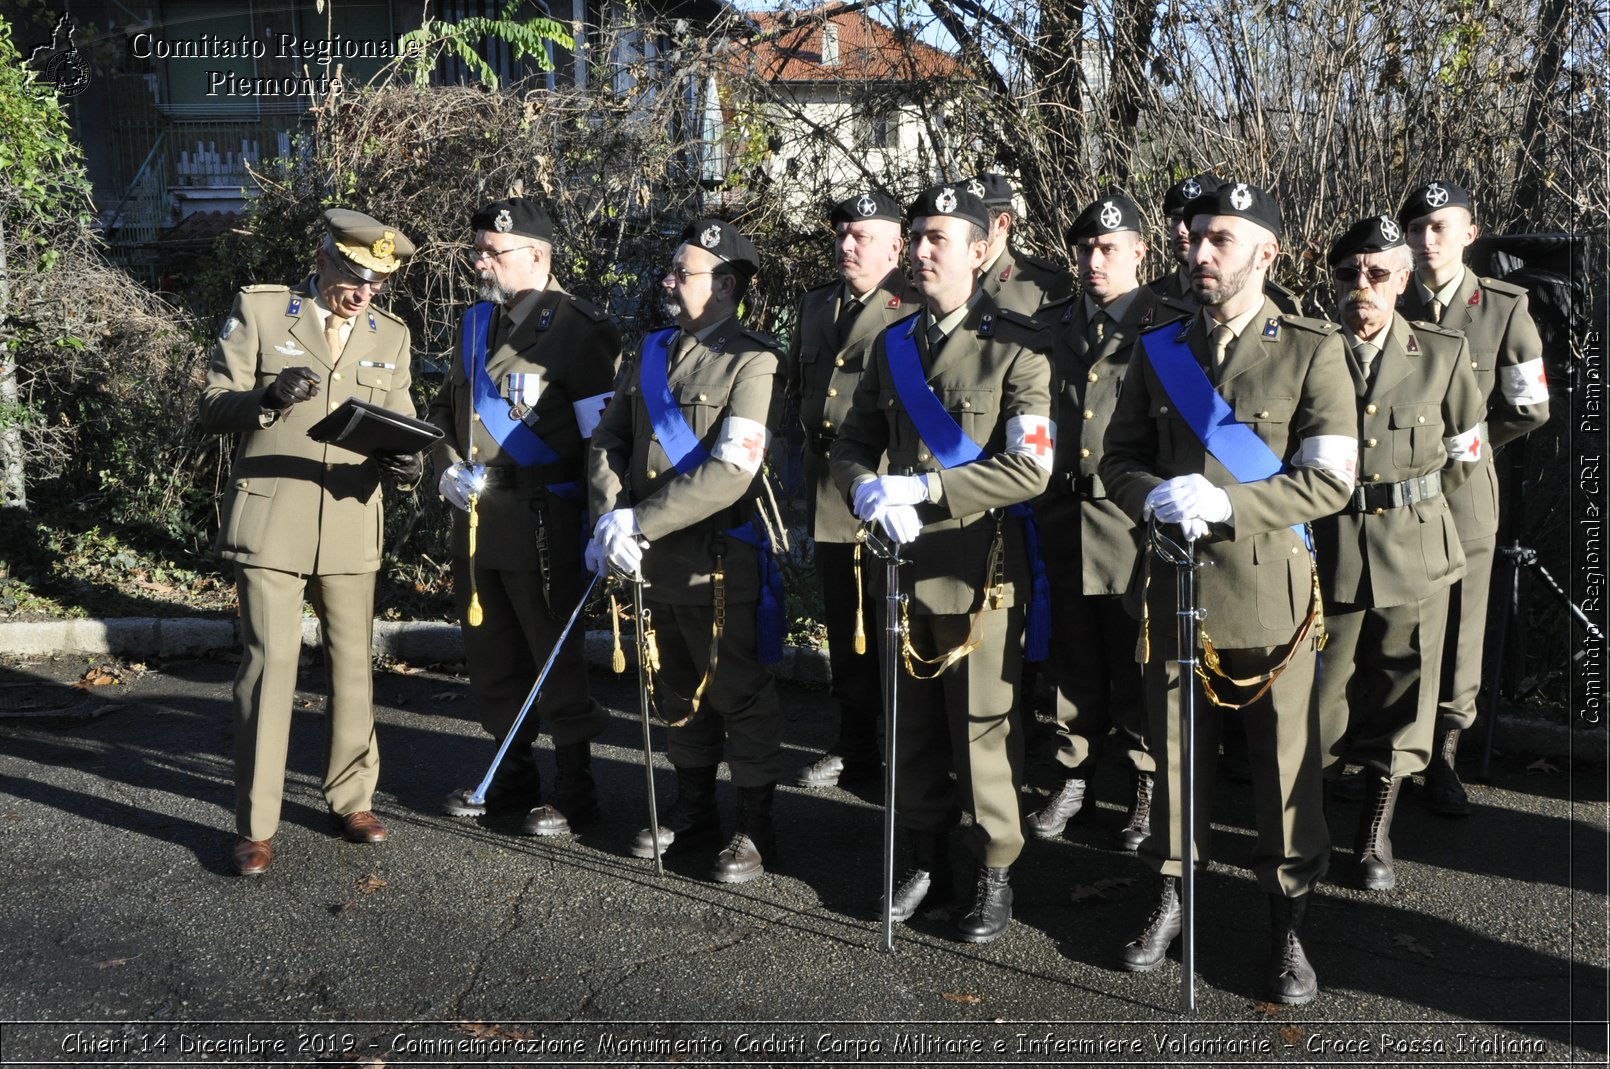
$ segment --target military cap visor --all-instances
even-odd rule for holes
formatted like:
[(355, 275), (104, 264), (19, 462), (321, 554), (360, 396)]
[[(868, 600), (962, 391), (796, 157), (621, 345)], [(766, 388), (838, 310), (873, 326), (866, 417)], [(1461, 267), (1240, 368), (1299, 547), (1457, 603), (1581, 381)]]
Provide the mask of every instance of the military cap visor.
[(1083, 209), (1067, 232), (1067, 238), (1073, 242), (1083, 238), (1126, 231), (1140, 233), (1142, 228), (1138, 205), (1130, 198), (1122, 194), (1114, 194), (1094, 201)]
[(829, 221), (834, 225), (869, 220), (884, 220), (900, 223), (903, 219), (899, 204), (887, 194), (880, 191), (870, 191), (841, 200), (832, 208)]
[(368, 215), (347, 209), (328, 209), (322, 214), (326, 229), (325, 250), (340, 259), (343, 266), (357, 277), (370, 282), (384, 281), (415, 253), (415, 245), (397, 229), (386, 226)]
[(1187, 224), (1198, 215), (1229, 216), (1243, 218), (1262, 226), (1278, 239), (1284, 234), (1279, 205), (1267, 191), (1243, 182), (1226, 182), (1218, 191), (1204, 195), (1189, 202), (1183, 211)]
[(1333, 266), (1354, 255), (1386, 251), (1405, 246), (1401, 226), (1389, 216), (1382, 215), (1365, 218), (1357, 222), (1332, 243), (1326, 261)]
[(988, 208), (983, 200), (963, 186), (952, 184), (932, 186), (920, 194), (907, 208), (907, 219), (913, 223), (920, 218), (954, 217), (963, 219), (987, 231), (989, 227)]
[(551, 219), (545, 209), (538, 203), (528, 198), (513, 198), (493, 202), (479, 209), (471, 218), (472, 230), (517, 235), (552, 243), (554, 236), (554, 229)]
[(1400, 224), (1405, 226), (1412, 221), (1446, 207), (1462, 207), (1474, 215), (1474, 206), (1468, 192), (1458, 184), (1444, 179), (1430, 181), (1416, 188), (1409, 193), (1399, 210), (1397, 217)]
[(752, 242), (727, 221), (711, 218), (703, 218), (690, 223), (681, 233), (680, 242), (701, 248), (714, 255), (728, 265), (748, 275), (756, 274), (759, 266), (759, 254)]

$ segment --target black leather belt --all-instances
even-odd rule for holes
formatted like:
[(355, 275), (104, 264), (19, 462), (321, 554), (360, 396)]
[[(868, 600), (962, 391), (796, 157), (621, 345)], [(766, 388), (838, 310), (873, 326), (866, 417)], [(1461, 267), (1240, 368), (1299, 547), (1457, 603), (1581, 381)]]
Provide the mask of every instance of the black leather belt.
[(813, 431), (806, 434), (806, 445), (814, 455), (825, 458), (836, 439), (836, 434)]
[(1416, 478), (1392, 483), (1369, 483), (1356, 486), (1346, 510), (1353, 513), (1364, 513), (1406, 506), (1413, 503), (1430, 499), (1442, 495), (1442, 484), (1440, 472), (1433, 472)]
[(1081, 475), (1071, 472), (1063, 472), (1054, 476), (1053, 485), (1060, 493), (1084, 500), (1102, 500), (1107, 498), (1104, 484), (1098, 475)]

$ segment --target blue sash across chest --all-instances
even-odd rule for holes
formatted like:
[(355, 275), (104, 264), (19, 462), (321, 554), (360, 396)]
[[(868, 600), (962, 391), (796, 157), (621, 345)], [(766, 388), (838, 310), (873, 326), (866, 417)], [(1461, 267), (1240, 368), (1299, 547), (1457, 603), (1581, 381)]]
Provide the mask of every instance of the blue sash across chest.
[[(893, 385), (916, 430), (936, 460), (947, 469), (985, 459), (984, 448), (969, 437), (927, 383), (915, 339), (915, 329), (922, 316), (915, 315), (886, 329), (882, 338)], [(1021, 520), (1032, 579), (1031, 597), (1026, 611), (1024, 657), (1034, 661), (1045, 660), (1049, 651), (1050, 617), (1049, 583), (1040, 552), (1037, 526), (1031, 507), (1025, 502), (1008, 507), (1006, 515)]]
[[(490, 328), (497, 307), (491, 302), (478, 302), (470, 308), (464, 317), (461, 330), (461, 347), (466, 378), (470, 386), (473, 407), (482, 425), (503, 450), (521, 467), (545, 466), (561, 462), (561, 456), (525, 423), (510, 416), (507, 403), (501, 396), (487, 369)], [(581, 497), (581, 486), (576, 482), (548, 484), (548, 491), (567, 497)]]

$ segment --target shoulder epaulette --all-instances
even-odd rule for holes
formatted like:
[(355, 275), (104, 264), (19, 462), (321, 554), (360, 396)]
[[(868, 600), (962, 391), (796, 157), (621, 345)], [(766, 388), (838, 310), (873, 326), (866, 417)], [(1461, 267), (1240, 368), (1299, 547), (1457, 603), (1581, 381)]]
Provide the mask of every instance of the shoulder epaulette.
[(1479, 277), (1480, 288), (1496, 293), (1517, 297), (1527, 295), (1528, 291), (1522, 286), (1495, 278)]
[(1047, 329), (1049, 325), (1040, 318), (1010, 309), (1000, 308), (996, 313), (998, 320), (1006, 321), (1031, 330), (1038, 330)]
[(369, 307), (369, 310), (384, 318), (392, 320), (400, 325), (407, 326), (406, 322), (398, 315), (387, 308), (371, 303)]
[(610, 315), (588, 300), (574, 295), (567, 295), (572, 306), (579, 312), (596, 322), (605, 322), (610, 320)]
[(1051, 260), (1027, 253), (1014, 248), (1013, 253), (1015, 259), (1020, 266), (1029, 266), (1041, 271), (1052, 274), (1064, 273), (1067, 269)]
[(1277, 317), (1282, 324), (1308, 330), (1323, 335), (1335, 333), (1341, 329), (1340, 325), (1331, 321), (1310, 317), (1287, 314), (1282, 314)]
[(289, 292), (290, 288), (288, 285), (280, 284), (252, 284), (241, 287), (240, 292), (248, 294), (280, 292)]
[(754, 328), (745, 328), (740, 331), (740, 336), (745, 336), (757, 342), (766, 349), (777, 352), (782, 352), (779, 341), (767, 333)]
[(1458, 339), (1464, 337), (1463, 332), (1427, 321), (1419, 320), (1409, 320), (1409, 324), (1416, 332)]

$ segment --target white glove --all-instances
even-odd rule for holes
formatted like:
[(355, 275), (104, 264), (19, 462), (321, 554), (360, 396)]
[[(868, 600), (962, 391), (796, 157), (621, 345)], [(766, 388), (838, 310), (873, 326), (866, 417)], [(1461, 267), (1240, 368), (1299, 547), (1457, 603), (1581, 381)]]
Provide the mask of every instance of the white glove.
[(1195, 541), (1204, 538), (1210, 532), (1206, 521), (1192, 517), (1182, 520), (1180, 524), (1184, 538), (1188, 541)]
[(479, 494), (485, 487), (485, 465), (474, 465), (460, 461), (453, 464), (443, 471), (439, 479), (438, 488), (440, 496), (455, 507), (465, 511), (469, 511), (469, 497), (472, 493)]
[(1154, 515), (1161, 523), (1180, 523), (1189, 518), (1199, 519), (1211, 524), (1227, 522), (1231, 516), (1231, 505), (1227, 493), (1198, 473), (1169, 479), (1158, 485), (1148, 494), (1143, 507), (1143, 516), (1150, 518)]
[(640, 574), (643, 548), (639, 541), (640, 532), (633, 509), (617, 509), (601, 516), (595, 528), (594, 542), (599, 548), (599, 554), (620, 571), (626, 574), (635, 576)]
[(607, 564), (606, 556), (598, 545), (596, 541), (589, 540), (584, 549), (584, 563), (588, 571), (593, 574), (600, 574)]
[(929, 496), (926, 479), (922, 476), (885, 475), (865, 480), (855, 488), (853, 511), (859, 519), (870, 522), (879, 510), (888, 506), (913, 506), (927, 501)]
[(890, 505), (880, 509), (872, 519), (879, 524), (887, 535), (897, 543), (906, 544), (914, 542), (920, 534), (923, 526), (913, 505)]

